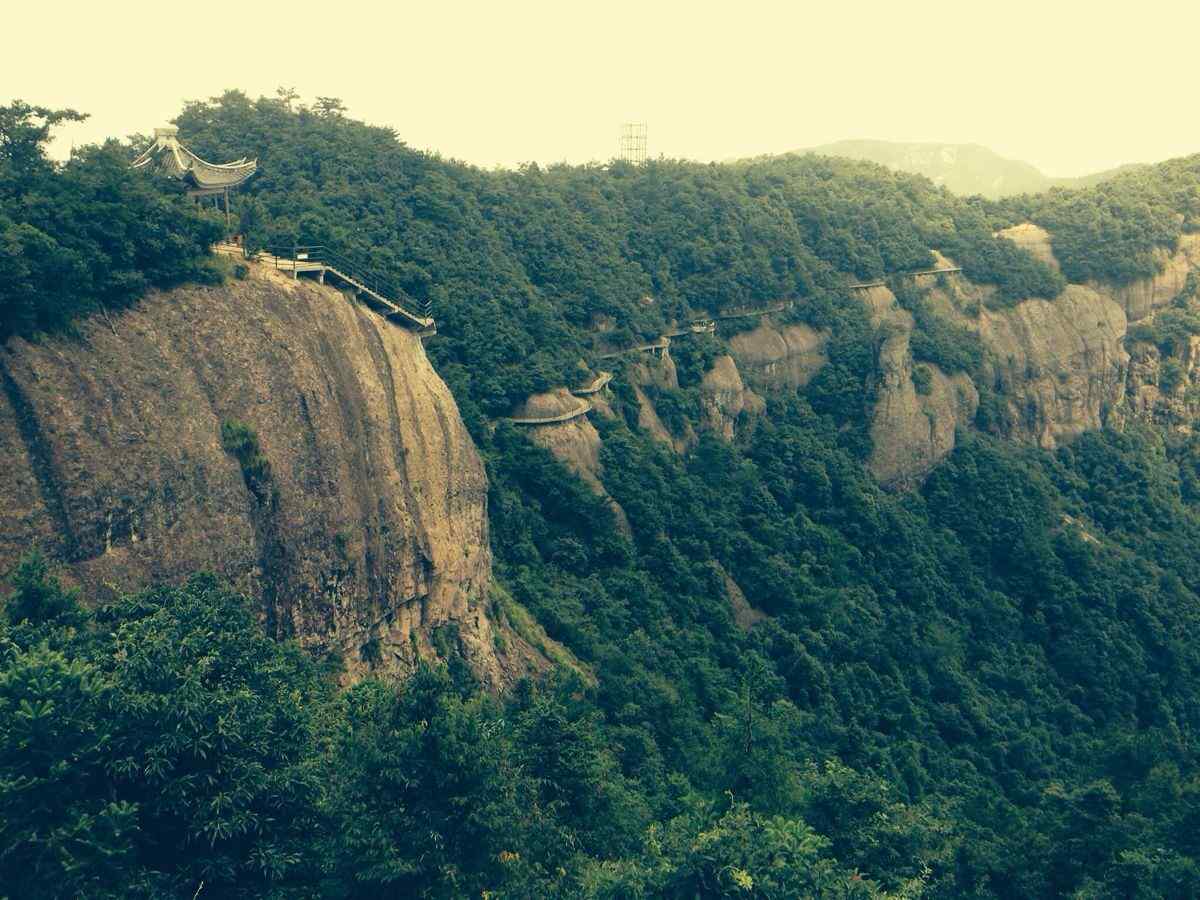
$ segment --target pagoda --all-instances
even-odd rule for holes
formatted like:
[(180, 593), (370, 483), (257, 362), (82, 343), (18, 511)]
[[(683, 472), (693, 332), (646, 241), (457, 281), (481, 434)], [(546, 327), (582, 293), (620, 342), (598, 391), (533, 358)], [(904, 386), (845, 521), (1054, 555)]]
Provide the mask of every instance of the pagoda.
[(254, 175), (257, 169), (257, 160), (249, 160), (244, 157), (231, 163), (216, 164), (205, 161), (179, 142), (177, 127), (168, 126), (154, 129), (154, 143), (132, 162), (131, 169), (146, 169), (156, 164), (158, 170), (170, 176), (184, 181), (189, 186), (188, 195), (194, 198), (223, 196), (227, 219), (229, 214), (229, 192), (240, 187)]

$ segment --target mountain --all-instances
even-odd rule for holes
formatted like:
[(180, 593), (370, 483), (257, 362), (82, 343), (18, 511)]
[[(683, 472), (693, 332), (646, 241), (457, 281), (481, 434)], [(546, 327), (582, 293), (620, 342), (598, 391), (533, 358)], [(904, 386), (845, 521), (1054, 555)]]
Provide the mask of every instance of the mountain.
[(1002, 157), (985, 147), (975, 144), (925, 143), (894, 142), (870, 140), (844, 140), (796, 152), (832, 156), (874, 162), (897, 170), (921, 175), (961, 196), (979, 195), (992, 199), (1028, 193), (1040, 193), (1052, 187), (1083, 187), (1092, 186), (1134, 166), (1128, 166), (1076, 178), (1056, 178), (1045, 175), (1029, 163)]
[(36, 147), (0, 160), (0, 325), (0, 449), (6, 461), (0, 506), (7, 600), (0, 631), (0, 875), (12, 896), (194, 896), (199, 888), (218, 896), (826, 897), (1185, 897), (1200, 894), (1200, 646), (1200, 439), (1200, 155), (1121, 174), (1096, 188), (979, 202), (960, 199), (913, 175), (845, 159), (794, 155), (715, 166), (678, 161), (487, 172), (406, 148), (392, 132), (347, 119), (328, 101), (315, 109), (233, 93), (183, 108), (179, 136), (206, 159), (258, 158), (259, 173), (237, 200), (246, 247), (322, 244), (360, 258), (399, 301), (432, 305), (438, 334), (418, 337), (330, 286), (284, 277), (267, 260), (212, 257), (213, 215), (188, 205), (177, 185), (127, 171), (133, 148), (101, 147), (60, 168), (38, 165)]

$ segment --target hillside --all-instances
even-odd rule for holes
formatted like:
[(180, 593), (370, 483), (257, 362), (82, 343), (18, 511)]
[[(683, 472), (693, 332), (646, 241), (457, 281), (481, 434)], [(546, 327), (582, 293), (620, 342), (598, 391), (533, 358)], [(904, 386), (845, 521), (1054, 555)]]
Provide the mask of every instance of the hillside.
[[(2, 353), (10, 411), (1, 417), (18, 474), (3, 502), (7, 559), (36, 542), (83, 595), (64, 595), (35, 557), (15, 572), (0, 635), (0, 724), (3, 875), (19, 892), (191, 896), (200, 880), (225, 896), (900, 897), (1190, 896), (1200, 891), (1200, 710), (1199, 468), (1196, 461), (1200, 156), (1128, 174), (1096, 187), (995, 203), (957, 198), (923, 179), (852, 161), (791, 157), (714, 167), (682, 162), (485, 172), (407, 149), (392, 133), (317, 110), (232, 94), (183, 109), (179, 134), (212, 159), (258, 155), (261, 173), (239, 201), (248, 244), (330, 243), (369, 259), (415, 302), (432, 301), (440, 332), (426, 346), (328, 288), (277, 282), (258, 265), (217, 285), (132, 291), (116, 317), (73, 307), (74, 329), (41, 336), (17, 318)], [(271, 580), (296, 642), (263, 639), (274, 610), (265, 591), (244, 602), (188, 567)], [(286, 556), (262, 560), (255, 508), (264, 471), (278, 481), (277, 534)], [(20, 203), (6, 202), (6, 241), (23, 234)], [(354, 638), (343, 652), (313, 654), (341, 629)], [(587, 414), (535, 425), (578, 407), (572, 389), (594, 407)], [(372, 614), (419, 608), (374, 632)], [(542, 674), (509, 687), (525, 666)]]
[(912, 143), (869, 140), (844, 140), (801, 150), (796, 153), (838, 157), (873, 162), (896, 170), (924, 176), (960, 196), (979, 196), (995, 199), (1029, 193), (1041, 193), (1053, 187), (1078, 188), (1094, 186), (1124, 171), (1141, 167), (1129, 166), (1075, 178), (1047, 176), (1030, 163), (1005, 158), (978, 144)]

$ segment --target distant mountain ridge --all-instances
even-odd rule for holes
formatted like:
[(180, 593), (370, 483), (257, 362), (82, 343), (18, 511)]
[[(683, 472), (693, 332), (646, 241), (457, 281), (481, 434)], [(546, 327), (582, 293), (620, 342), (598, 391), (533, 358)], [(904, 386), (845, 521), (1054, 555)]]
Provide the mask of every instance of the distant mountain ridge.
[(1039, 193), (1054, 187), (1090, 187), (1121, 172), (1140, 166), (1131, 165), (1075, 178), (1059, 178), (1047, 176), (1030, 163), (1006, 158), (981, 145), (969, 144), (898, 142), (875, 140), (844, 140), (802, 150), (797, 153), (833, 156), (874, 162), (897, 170), (925, 176), (956, 194), (967, 196), (977, 194), (993, 199), (1027, 193)]

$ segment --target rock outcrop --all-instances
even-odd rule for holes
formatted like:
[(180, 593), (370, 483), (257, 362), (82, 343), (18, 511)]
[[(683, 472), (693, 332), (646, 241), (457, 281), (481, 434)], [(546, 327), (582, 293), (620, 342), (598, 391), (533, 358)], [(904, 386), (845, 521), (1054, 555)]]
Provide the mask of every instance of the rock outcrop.
[[(602, 469), (600, 459), (601, 437), (586, 415), (579, 415), (563, 421), (544, 424), (523, 426), (532, 441), (546, 449), (571, 470), (597, 495), (605, 499), (612, 509), (618, 526), (626, 533), (631, 532), (624, 511), (608, 493), (602, 482)], [(531, 396), (512, 414), (518, 420), (546, 419), (566, 415), (579, 408), (581, 401), (564, 387)]]
[(1082, 285), (1070, 285), (1053, 301), (1027, 300), (1010, 309), (981, 312), (978, 323), (979, 333), (992, 356), (991, 374), (997, 395), (1007, 408), (1006, 425), (1010, 436), (1051, 449), (1085, 431), (1100, 428), (1123, 402), (1129, 358), (1123, 344), (1127, 324), (1123, 309), (1117, 302)]
[(1181, 236), (1178, 249), (1173, 253), (1160, 249), (1154, 254), (1160, 270), (1154, 277), (1138, 280), (1124, 286), (1115, 286), (1094, 282), (1089, 285), (1099, 292), (1111, 297), (1123, 307), (1128, 321), (1135, 322), (1144, 319), (1158, 309), (1169, 305), (1186, 287), (1188, 274), (1200, 268), (1200, 235), (1190, 234)]
[(997, 236), (1008, 239), (1038, 259), (1044, 262), (1056, 271), (1061, 271), (1060, 265), (1053, 251), (1050, 232), (1034, 223), (1026, 222), (998, 231)]
[(1200, 336), (1191, 336), (1182, 351), (1174, 356), (1164, 358), (1162, 351), (1153, 344), (1137, 341), (1129, 343), (1130, 361), (1125, 393), (1125, 415), (1129, 420), (1162, 426), (1181, 433), (1192, 433), (1200, 416), (1200, 392), (1195, 389), (1200, 383)]
[(628, 369), (628, 377), (633, 388), (638, 407), (638, 425), (655, 439), (681, 454), (686, 453), (697, 442), (697, 436), (689, 421), (685, 422), (681, 435), (673, 434), (660, 417), (646, 390), (665, 391), (678, 390), (679, 386), (676, 366), (668, 352), (660, 358), (653, 358), (639, 362)]
[(729, 342), (732, 354), (743, 378), (757, 390), (763, 393), (780, 390), (794, 390), (805, 386), (828, 360), (824, 348), (829, 335), (802, 324), (776, 325), (765, 318), (756, 328), (732, 336)]
[[(1189, 349), (1181, 359), (1165, 362), (1157, 348), (1147, 344), (1128, 345), (1127, 329), (1133, 318), (1148, 320), (1185, 290), (1189, 273), (1200, 267), (1200, 239), (1186, 235), (1175, 254), (1162, 253), (1160, 275), (1124, 286), (1069, 284), (1053, 302), (1033, 298), (1007, 308), (989, 309), (990, 289), (961, 278), (932, 288), (927, 298), (937, 314), (977, 333), (989, 354), (978, 387), (990, 395), (986, 424), (1012, 438), (1052, 449), (1086, 431), (1142, 419), (1187, 430), (1200, 408), (1189, 388), (1200, 362), (1196, 349)], [(880, 353), (881, 385), (872, 426), (875, 448), (869, 464), (879, 479), (887, 484), (905, 484), (919, 478), (954, 447), (954, 429), (973, 421), (977, 402), (976, 386), (961, 374), (949, 379), (934, 366), (924, 365), (925, 394), (914, 396), (908, 338), (912, 322), (885, 286), (860, 292), (875, 325), (890, 331)], [(999, 232), (1057, 269), (1049, 232), (1028, 222)]]
[[(351, 677), (372, 668), (401, 674), (451, 640), (483, 680), (497, 686), (520, 673), (498, 652), (487, 603), (490, 575), (485, 473), (449, 390), (430, 366), (418, 337), (347, 300), (331, 288), (291, 280), (255, 264), (248, 279), (213, 288), (191, 287), (151, 295), (112, 322), (85, 321), (80, 338), (54, 338), (34, 345), (14, 339), (0, 351), (0, 451), (6, 463), (0, 486), (0, 566), (10, 563), (31, 546), (42, 546), (91, 597), (210, 569), (260, 601), (269, 631), (342, 652)], [(222, 444), (222, 425), (237, 423), (251, 429), (270, 471), (249, 474)]]
[(744, 413), (752, 415), (762, 412), (765, 406), (764, 401), (745, 385), (734, 360), (729, 354), (716, 357), (710, 370), (704, 374), (700, 387), (701, 403), (704, 411), (706, 427), (727, 441), (732, 441), (739, 417)]
[(950, 377), (930, 363), (913, 363), (910, 350), (912, 316), (896, 304), (894, 295), (885, 287), (878, 287), (864, 293), (874, 321), (889, 333), (879, 351), (880, 381), (871, 425), (872, 453), (867, 466), (881, 483), (891, 486), (907, 485), (924, 476), (954, 448), (958, 429), (973, 421), (980, 400), (971, 378), (960, 372)]
[[(600, 468), (599, 454), (601, 442), (599, 434), (586, 415), (580, 415), (564, 421), (541, 425), (526, 426), (526, 432), (534, 442), (547, 449), (598, 493), (603, 493), (603, 486), (599, 480)], [(577, 411), (584, 401), (574, 396), (564, 387), (531, 396), (513, 412), (513, 418), (520, 420), (551, 419)]]

